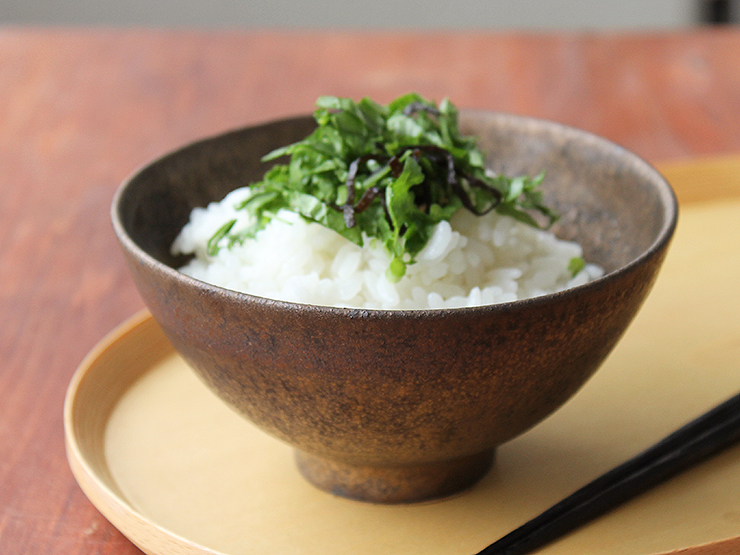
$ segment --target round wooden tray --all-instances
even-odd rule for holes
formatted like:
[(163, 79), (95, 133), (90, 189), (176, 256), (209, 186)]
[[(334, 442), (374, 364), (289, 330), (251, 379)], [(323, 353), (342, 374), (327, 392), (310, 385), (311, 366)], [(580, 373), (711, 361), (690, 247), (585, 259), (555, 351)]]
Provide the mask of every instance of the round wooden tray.
[[(176, 354), (149, 313), (141, 313), (112, 332), (85, 358), (70, 384), (65, 405), (65, 430), (69, 463), (78, 482), (93, 504), (136, 545), (149, 554), (270, 554), (281, 553), (362, 555), (383, 553), (471, 555), (606, 470), (613, 467), (734, 392), (740, 385), (737, 367), (738, 300), (735, 285), (740, 276), (737, 260), (709, 275), (711, 288), (698, 299), (681, 294), (690, 278), (685, 268), (706, 268), (710, 262), (704, 235), (732, 225), (740, 215), (740, 203), (719, 209), (701, 208), (700, 215), (684, 214), (677, 241), (657, 288), (628, 334), (604, 367), (571, 402), (535, 429), (500, 448), (494, 468), (476, 487), (454, 497), (430, 503), (401, 506), (380, 506), (334, 497), (307, 484), (295, 470), (291, 448), (259, 431), (219, 401)], [(733, 448), (540, 551), (549, 554), (655, 554), (680, 549), (682, 553), (720, 555), (740, 552), (740, 480), (740, 448)], [(722, 319), (703, 317), (695, 308), (696, 303)]]

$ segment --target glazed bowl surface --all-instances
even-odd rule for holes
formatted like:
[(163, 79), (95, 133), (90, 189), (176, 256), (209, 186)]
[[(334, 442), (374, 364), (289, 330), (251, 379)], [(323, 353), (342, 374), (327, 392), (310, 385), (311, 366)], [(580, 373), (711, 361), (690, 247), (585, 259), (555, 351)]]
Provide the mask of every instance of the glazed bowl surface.
[(460, 130), (477, 136), (492, 170), (511, 175), (546, 173), (544, 197), (562, 216), (552, 230), (561, 238), (580, 242), (587, 260), (603, 266), (606, 275), (588, 284), (539, 298), (471, 308), (401, 311), (336, 308), (284, 302), (231, 291), (190, 278), (177, 270), (187, 259), (170, 255), (170, 247), (194, 207), (221, 200), (229, 191), (259, 179), (268, 167), (259, 160), (269, 151), (304, 138), (315, 126), (311, 117), (298, 117), (245, 128), (193, 143), (145, 165), (122, 184), (112, 205), (112, 222), (134, 280), (145, 303), (178, 352), (218, 396), (258, 426), (295, 447), (300, 470), (314, 485), (337, 494), (377, 502), (408, 502), (451, 494), (475, 483), (489, 469), (496, 446), (528, 430), (562, 405), (592, 376), (626, 330), (652, 286), (676, 225), (678, 208), (671, 188), (655, 169), (635, 155), (602, 138), (551, 122), (483, 111), (461, 111)]

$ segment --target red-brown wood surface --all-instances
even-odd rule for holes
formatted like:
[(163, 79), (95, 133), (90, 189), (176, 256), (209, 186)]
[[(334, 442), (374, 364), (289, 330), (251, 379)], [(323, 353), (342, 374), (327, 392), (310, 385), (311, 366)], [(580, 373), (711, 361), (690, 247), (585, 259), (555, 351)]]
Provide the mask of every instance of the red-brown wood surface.
[(65, 389), (79, 361), (105, 333), (143, 306), (127, 274), (109, 223), (109, 203), (119, 182), (139, 164), (184, 142), (234, 127), (312, 110), (313, 101), (321, 94), (368, 96), (383, 102), (411, 89), (431, 98), (450, 97), (458, 106), (514, 112), (557, 120), (604, 135), (654, 162), (695, 156), (740, 152), (740, 30), (701, 30), (658, 34), (384, 33), (185, 32), (0, 28), (0, 421), (0, 553), (67, 554), (124, 554), (139, 553), (87, 501), (68, 470), (63, 446), (62, 407)]

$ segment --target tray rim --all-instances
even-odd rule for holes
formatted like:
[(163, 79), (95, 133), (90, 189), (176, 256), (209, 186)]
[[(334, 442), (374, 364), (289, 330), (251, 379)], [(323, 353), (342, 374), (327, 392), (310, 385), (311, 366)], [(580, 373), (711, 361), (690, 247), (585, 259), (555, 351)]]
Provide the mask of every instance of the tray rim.
[[(73, 374), (65, 395), (63, 416), (65, 445), (69, 465), (75, 479), (85, 495), (101, 514), (128, 539), (141, 550), (149, 555), (163, 555), (168, 552), (186, 555), (228, 555), (197, 543), (167, 529), (141, 514), (98, 473), (85, 455), (85, 450), (78, 436), (81, 389), (85, 381), (94, 379), (95, 374), (102, 372), (103, 360), (113, 355), (113, 349), (129, 341), (134, 341), (137, 335), (144, 335), (158, 329), (166, 345), (161, 353), (147, 357), (144, 366), (136, 371), (121, 371), (128, 377), (114, 393), (108, 412), (101, 419), (100, 425), (104, 428), (116, 403), (130, 386), (148, 372), (154, 362), (176, 353), (147, 309), (143, 309), (122, 322), (105, 335), (83, 359)], [(740, 553), (740, 535), (697, 545), (684, 547), (674, 550), (649, 555), (732, 555)]]
[[(129, 504), (123, 495), (118, 495), (93, 467), (87, 458), (76, 434), (80, 385), (86, 379), (95, 374), (97, 363), (109, 353), (113, 346), (138, 333), (144, 333), (148, 327), (157, 326), (148, 309), (143, 309), (121, 323), (104, 336), (84, 358), (74, 373), (66, 392), (63, 413), (65, 444), (68, 462), (75, 479), (85, 495), (109, 522), (137, 547), (149, 555), (162, 555), (169, 552), (187, 555), (226, 555), (196, 543), (159, 525), (146, 517)], [(133, 372), (116, 396), (116, 400), (148, 370)], [(103, 417), (105, 425), (111, 413)], [(175, 352), (171, 346), (171, 354)]]

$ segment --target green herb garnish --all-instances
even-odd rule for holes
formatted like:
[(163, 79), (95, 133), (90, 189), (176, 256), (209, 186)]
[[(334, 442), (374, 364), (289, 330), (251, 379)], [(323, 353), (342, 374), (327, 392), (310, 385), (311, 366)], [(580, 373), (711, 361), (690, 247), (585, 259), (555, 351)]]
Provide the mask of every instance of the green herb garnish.
[(585, 260), (581, 257), (574, 257), (569, 260), (568, 268), (573, 278), (584, 269), (586, 264)]
[[(230, 246), (252, 236), (263, 227), (282, 209), (292, 210), (309, 221), (320, 223), (361, 246), (365, 237), (380, 239), (391, 256), (388, 274), (393, 281), (400, 279), (430, 238), (436, 224), (464, 208), (480, 216), (494, 210), (533, 226), (548, 227), (558, 217), (543, 204), (539, 187), (543, 178), (492, 176), (486, 172), (483, 155), (477, 148), (475, 138), (459, 135), (457, 108), (446, 99), (436, 105), (411, 92), (384, 106), (366, 98), (356, 102), (350, 99), (327, 96), (319, 98), (314, 116), (318, 125), (314, 132), (302, 141), (277, 149), (264, 157), (265, 162), (287, 155), (290, 161), (272, 167), (260, 182), (251, 185), (252, 195), (238, 207), (249, 211), (255, 224), (233, 235), (229, 224), (224, 225), (209, 242), (209, 252), (217, 252), (220, 241), (226, 237)], [(545, 216), (544, 226), (539, 224), (531, 212)]]

